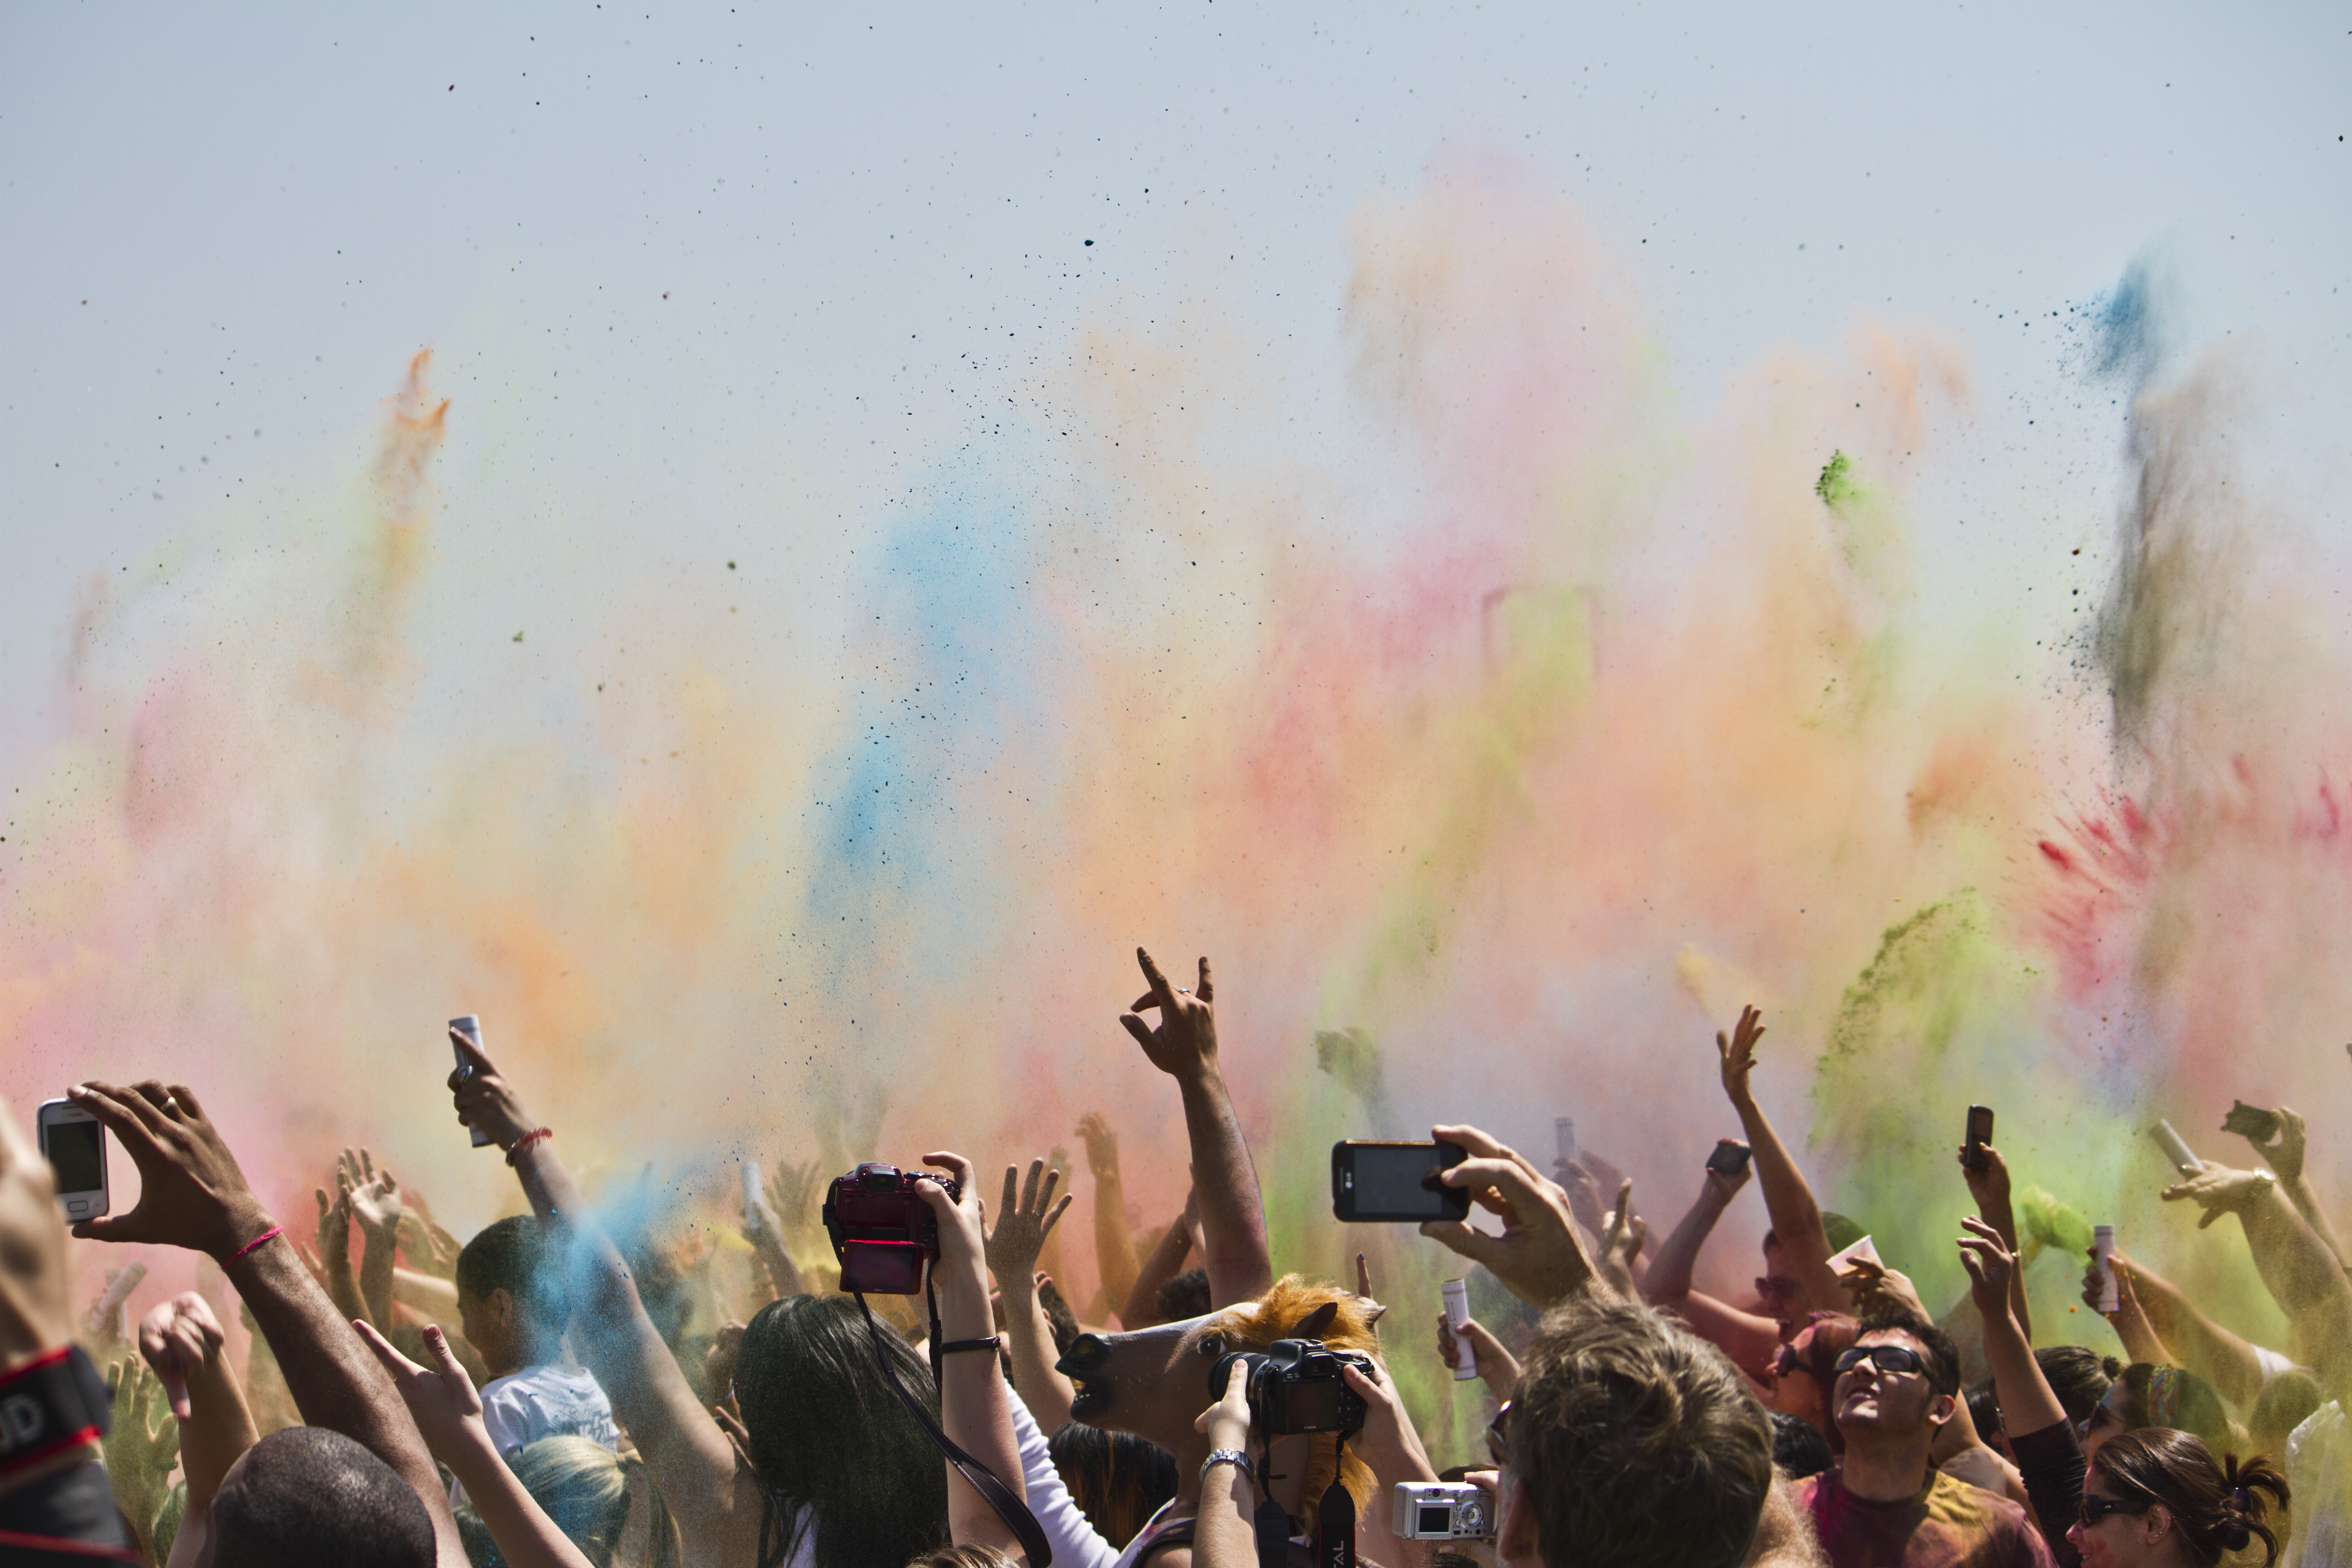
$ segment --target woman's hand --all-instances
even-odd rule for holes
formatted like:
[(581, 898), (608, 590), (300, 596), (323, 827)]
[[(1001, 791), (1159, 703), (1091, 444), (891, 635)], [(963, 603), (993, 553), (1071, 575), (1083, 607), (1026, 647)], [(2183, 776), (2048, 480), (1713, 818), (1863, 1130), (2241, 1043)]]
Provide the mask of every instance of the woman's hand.
[(2186, 1198), (2198, 1204), (2203, 1210), (2199, 1228), (2208, 1228), (2225, 1214), (2240, 1213), (2274, 1190), (2277, 1181), (2272, 1173), (2233, 1170), (2210, 1163), (2198, 1175), (2164, 1189), (2160, 1198), (2168, 1202)]
[(1521, 1373), (1519, 1363), (1484, 1325), (1472, 1319), (1457, 1331), (1441, 1308), (1437, 1315), (1439, 1353), (1449, 1373), (1458, 1365), (1458, 1344), (1465, 1342), (1471, 1346), (1476, 1373), (1498, 1401), (1513, 1399)]
[(1237, 1358), (1230, 1368), (1227, 1385), (1221, 1398), (1203, 1411), (1194, 1423), (1194, 1429), (1208, 1436), (1212, 1449), (1230, 1449), (1246, 1453), (1252, 1425), (1247, 1401), (1247, 1364)]
[(1367, 1415), (1354, 1448), (1374, 1470), (1383, 1491), (1401, 1480), (1434, 1480), (1438, 1478), (1412, 1423), (1398, 1397), (1385, 1367), (1376, 1358), (1370, 1372), (1350, 1364), (1342, 1366), (1344, 1381), (1365, 1401)]
[(530, 1116), (511, 1085), (499, 1074), (494, 1065), (467, 1035), (453, 1027), (448, 1033), (460, 1062), (446, 1080), (460, 1123), (487, 1131), (496, 1146), (507, 1150), (538, 1125)]
[(984, 1237), (985, 1262), (1002, 1289), (1015, 1296), (1033, 1289), (1036, 1261), (1045, 1240), (1072, 1202), (1075, 1194), (1064, 1194), (1056, 1204), (1054, 1195), (1062, 1173), (1046, 1169), (1044, 1159), (1033, 1160), (1017, 1194), (1018, 1167), (1007, 1166), (1004, 1177), (1003, 1202), (994, 1229)]
[(953, 1196), (938, 1175), (921, 1174), (915, 1188), (936, 1215), (940, 1251), (932, 1271), (940, 1302), (941, 1332), (950, 1340), (988, 1337), (994, 1330), (987, 1284), (984, 1208), (977, 1194), (973, 1167), (963, 1156), (944, 1151), (924, 1155), (923, 1163), (945, 1171), (957, 1186)]
[(1963, 1265), (1969, 1276), (1971, 1297), (1981, 1317), (1989, 1322), (2011, 1316), (2010, 1296), (2011, 1279), (2017, 1262), (1992, 1226), (1975, 1216), (1965, 1216), (1960, 1223), (1968, 1233), (1958, 1239)]

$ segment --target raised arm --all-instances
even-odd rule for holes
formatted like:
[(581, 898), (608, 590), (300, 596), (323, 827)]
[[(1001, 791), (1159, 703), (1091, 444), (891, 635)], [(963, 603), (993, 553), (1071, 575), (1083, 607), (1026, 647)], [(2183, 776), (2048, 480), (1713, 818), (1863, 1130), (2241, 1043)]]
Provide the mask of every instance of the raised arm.
[[(2012, 1258), (2021, 1254), (2011, 1194), (2011, 1178), (2005, 1161), (1997, 1149), (1987, 1143), (1982, 1149), (1986, 1166), (1980, 1170), (1969, 1168), (1967, 1145), (1960, 1148), (1958, 1156), (1963, 1175), (1981, 1220), (1991, 1226)], [(2021, 1267), (2009, 1270), (2011, 1310), (2028, 1343), (2032, 1341), (2032, 1323)]]
[[(950, 1439), (993, 1474), (1015, 1498), (1025, 1499), (1024, 1474), (1009, 1400), (999, 1367), (987, 1288), (986, 1251), (974, 1171), (961, 1155), (942, 1152), (924, 1155), (925, 1164), (948, 1172), (960, 1189), (953, 1197), (936, 1178), (925, 1177), (916, 1189), (937, 1215), (940, 1254), (931, 1267), (943, 1345), (971, 1344), (973, 1348), (940, 1356), (940, 1426)], [(1018, 1536), (952, 1465), (946, 1466), (950, 1540), (955, 1543), (992, 1546), (1009, 1552), (1020, 1550)]]
[(2291, 1108), (2281, 1106), (2273, 1111), (2279, 1120), (2279, 1131), (2267, 1144), (2246, 1135), (2252, 1144), (2272, 1168), (2291, 1202), (2328, 1250), (2342, 1263), (2346, 1249), (2333, 1229), (2305, 1174), (2307, 1136), (2305, 1120)]
[(1499, 1217), (1504, 1227), (1498, 1235), (1480, 1231), (1463, 1220), (1423, 1221), (1421, 1234), (1487, 1268), (1514, 1296), (1545, 1310), (1588, 1292), (1607, 1300), (1612, 1295), (1584, 1244), (1563, 1190), (1522, 1156), (1479, 1129), (1462, 1124), (1433, 1127), (1433, 1138), (1462, 1145), (1468, 1157), (1440, 1173), (1443, 1184), (1468, 1192), (1475, 1205)]
[(180, 1460), (186, 1484), (185, 1507), (168, 1562), (173, 1565), (194, 1564), (201, 1554), (209, 1529), (209, 1506), (230, 1466), (259, 1438), (252, 1416), (221, 1352), (225, 1335), (210, 1306), (199, 1293), (188, 1292), (158, 1305), (142, 1323), (137, 1335), (141, 1353), (163, 1383), (178, 1426)]
[(738, 1474), (737, 1455), (724, 1433), (709, 1416), (645, 1310), (627, 1264), (594, 1218), (548, 1137), (524, 1109), (513, 1088), (464, 1034), (450, 1033), (463, 1065), (452, 1072), (449, 1085), (461, 1122), (487, 1130), (497, 1146), (505, 1148), (534, 1212), (549, 1225), (551, 1244), (567, 1247), (575, 1294), (573, 1348), (608, 1396), (678, 1526), (688, 1561), (740, 1562), (755, 1553), (761, 1502), (756, 1481)]
[[(2118, 1310), (2107, 1315), (2132, 1360), (2180, 1365), (2212, 1384), (2224, 1399), (2242, 1409), (2251, 1407), (2264, 1380), (2260, 1360), (2252, 1344), (2205, 1316), (2176, 1286), (2120, 1251), (2113, 1258), (2118, 1289)], [(2098, 1277), (2095, 1260), (2084, 1275), (2084, 1300), (2096, 1310)]]
[(2333, 1396), (2352, 1396), (2352, 1287), (2341, 1267), (2267, 1173), (2239, 1172), (2210, 1164), (2195, 1177), (2164, 1190), (2165, 1200), (2195, 1200), (2204, 1210), (2200, 1228), (2210, 1226), (2224, 1212), (2237, 1214), (2258, 1270), (2300, 1341), (2300, 1348)]
[(1754, 1154), (1753, 1164), (1777, 1237), (1789, 1260), (1806, 1299), (1802, 1304), (1813, 1310), (1846, 1310), (1848, 1297), (1834, 1270), (1827, 1266), (1832, 1253), (1819, 1206), (1806, 1180), (1755, 1099), (1749, 1082), (1756, 1046), (1765, 1033), (1758, 1008), (1745, 1006), (1732, 1035), (1717, 1034), (1723, 1088), (1742, 1124)]
[(452, 1352), (445, 1333), (437, 1325), (427, 1327), (423, 1337), (436, 1364), (429, 1369), (409, 1360), (369, 1324), (355, 1321), (354, 1328), (384, 1369), (436, 1457), (448, 1467), (491, 1534), (501, 1557), (515, 1568), (592, 1568), (588, 1557), (547, 1515), (502, 1459), (487, 1431), (478, 1392)]
[(1118, 1314), (1123, 1327), (1140, 1327), (1127, 1322), (1122, 1308), (1130, 1302), (1139, 1267), (1127, 1211), (1116, 1131), (1101, 1111), (1087, 1111), (1076, 1125), (1076, 1133), (1085, 1143), (1088, 1166), (1094, 1179), (1093, 1229), (1100, 1288), (1099, 1307), (1090, 1317), (1099, 1322), (1106, 1314)]
[(1690, 1209), (1657, 1249), (1644, 1280), (1643, 1298), (1650, 1305), (1678, 1308), (1691, 1289), (1696, 1259), (1730, 1203), (1751, 1178), (1749, 1169), (1744, 1165), (1737, 1174), (1727, 1175), (1710, 1167), (1703, 1168), (1701, 1189)]
[(1158, 1322), (1158, 1296), (1162, 1286), (1181, 1273), (1192, 1245), (1192, 1236), (1197, 1218), (1198, 1190), (1189, 1192), (1183, 1212), (1162, 1233), (1149, 1258), (1144, 1260), (1131, 1286), (1120, 1316), (1123, 1326), (1131, 1331)]
[(128, 1088), (89, 1082), (68, 1091), (73, 1100), (105, 1122), (140, 1170), (142, 1196), (131, 1213), (79, 1223), (74, 1234), (99, 1240), (173, 1245), (207, 1253), (220, 1264), (268, 1342), (303, 1421), (347, 1435), (378, 1456), (415, 1489), (432, 1520), (442, 1568), (466, 1568), (467, 1559), (431, 1457), (382, 1370), (251, 1193), (234, 1157), (189, 1089), (150, 1081)]
[[(1184, 1110), (1213, 1307), (1223, 1307), (1260, 1295), (1273, 1281), (1262, 1195), (1250, 1154), (1219, 1066), (1210, 967), (1205, 956), (1198, 962), (1197, 992), (1173, 987), (1143, 949), (1137, 957), (1150, 988), (1119, 1019), (1155, 1067), (1177, 1079)], [(1157, 1010), (1160, 1020), (1156, 1026), (1147, 1025), (1139, 1014)]]
[(1035, 1266), (1042, 1246), (1073, 1200), (1069, 1194), (1054, 1200), (1059, 1173), (1047, 1171), (1043, 1159), (1032, 1161), (1024, 1184), (1016, 1167), (1006, 1167), (1003, 1202), (985, 1245), (985, 1259), (1001, 1293), (1014, 1389), (1045, 1430), (1056, 1430), (1068, 1420), (1075, 1392), (1069, 1381), (1054, 1368), (1058, 1354), (1037, 1292)]
[(346, 1205), (363, 1238), (357, 1284), (367, 1319), (388, 1331), (393, 1323), (394, 1274), (402, 1203), (398, 1184), (389, 1172), (376, 1170), (371, 1150), (344, 1150), (341, 1157), (340, 1183)]
[(1958, 1245), (1983, 1328), (1983, 1346), (2002, 1415), (2033, 1510), (2047, 1542), (2063, 1559), (2074, 1560), (2067, 1531), (2076, 1514), (2084, 1476), (2082, 1452), (2066, 1413), (2042, 1370), (2011, 1307), (2012, 1278), (2019, 1270), (2015, 1256), (1992, 1226), (1980, 1218), (1967, 1218)]

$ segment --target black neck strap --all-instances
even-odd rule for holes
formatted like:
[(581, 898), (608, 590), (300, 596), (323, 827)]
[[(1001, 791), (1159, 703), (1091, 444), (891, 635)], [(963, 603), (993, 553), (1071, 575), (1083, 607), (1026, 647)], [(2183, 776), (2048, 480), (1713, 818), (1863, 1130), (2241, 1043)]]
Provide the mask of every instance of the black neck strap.
[(57, 1348), (0, 1377), (0, 1476), (24, 1468), (83, 1442), (105, 1436), (110, 1425), (111, 1399), (92, 1361), (79, 1345)]
[[(948, 1461), (1018, 1538), (1031, 1568), (1050, 1568), (1053, 1552), (1032, 1510), (995, 1474), (957, 1445), (900, 1383), (885, 1349), (879, 1329), (861, 1292), (855, 1296), (866, 1319), (883, 1377), (909, 1414)], [(936, 1387), (942, 1378), (941, 1358), (949, 1347), (942, 1344), (936, 1301), (927, 1277), (926, 1294), (930, 1330), (928, 1346)]]

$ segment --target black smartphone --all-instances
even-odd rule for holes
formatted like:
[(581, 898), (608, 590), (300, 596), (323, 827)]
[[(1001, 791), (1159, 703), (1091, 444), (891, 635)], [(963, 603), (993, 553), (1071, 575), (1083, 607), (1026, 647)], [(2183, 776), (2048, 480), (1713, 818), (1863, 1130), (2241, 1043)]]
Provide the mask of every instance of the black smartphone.
[(2269, 1143), (2277, 1137), (2282, 1128), (2281, 1118), (2274, 1112), (2237, 1100), (2225, 1117), (2221, 1129), (2226, 1132), (2242, 1135), (2259, 1143)]
[(1982, 1150), (1993, 1141), (1994, 1113), (1990, 1108), (1976, 1104), (1968, 1110), (1963, 1165), (1969, 1171), (1984, 1171), (1990, 1166)]
[(1339, 1142), (1330, 1153), (1334, 1217), (1348, 1223), (1416, 1223), (1428, 1220), (1467, 1218), (1470, 1204), (1468, 1192), (1445, 1186), (1437, 1179), (1440, 1172), (1466, 1159), (1465, 1148), (1451, 1142)]
[(1752, 1151), (1749, 1146), (1737, 1140), (1720, 1140), (1706, 1162), (1706, 1169), (1727, 1176), (1738, 1176), (1747, 1170), (1752, 1158)]

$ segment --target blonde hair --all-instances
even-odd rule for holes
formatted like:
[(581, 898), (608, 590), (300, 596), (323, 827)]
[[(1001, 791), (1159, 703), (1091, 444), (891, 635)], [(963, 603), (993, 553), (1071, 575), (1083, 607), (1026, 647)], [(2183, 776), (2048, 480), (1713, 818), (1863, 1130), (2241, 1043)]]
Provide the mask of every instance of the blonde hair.
[(658, 1491), (638, 1459), (624, 1457), (591, 1439), (571, 1436), (543, 1437), (514, 1453), (508, 1463), (514, 1475), (551, 1520), (599, 1568), (608, 1568), (622, 1542), (632, 1507), (628, 1483), (633, 1474), (642, 1479), (639, 1492), (649, 1510), (647, 1563), (653, 1568), (673, 1568), (679, 1557), (676, 1527)]

